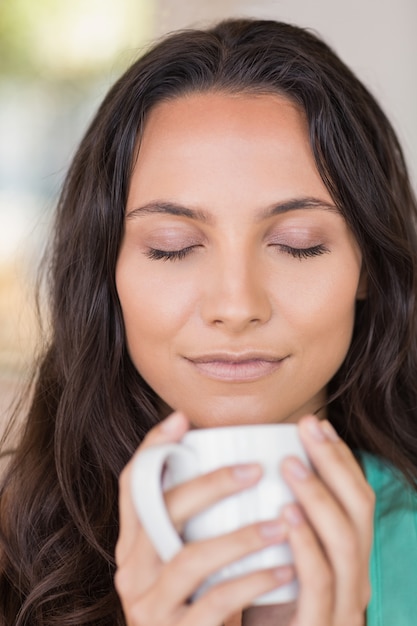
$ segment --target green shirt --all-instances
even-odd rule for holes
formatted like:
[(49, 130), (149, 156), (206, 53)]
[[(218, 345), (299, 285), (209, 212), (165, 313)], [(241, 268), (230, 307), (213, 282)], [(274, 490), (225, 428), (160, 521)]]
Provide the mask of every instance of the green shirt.
[(404, 480), (399, 472), (383, 461), (368, 454), (361, 453), (360, 458), (368, 481), (376, 494), (376, 504), (374, 520), (374, 537), (370, 565), (370, 578), (372, 594), (367, 613), (367, 626), (417, 626), (417, 492)]

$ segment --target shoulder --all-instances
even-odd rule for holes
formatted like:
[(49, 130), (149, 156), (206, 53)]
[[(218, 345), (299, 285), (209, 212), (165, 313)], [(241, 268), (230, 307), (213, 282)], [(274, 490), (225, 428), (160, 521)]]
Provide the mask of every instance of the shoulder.
[(397, 469), (384, 460), (365, 453), (360, 453), (359, 458), (367, 478), (376, 495), (374, 522), (374, 537), (370, 565), (370, 573), (372, 596), (368, 611), (368, 626), (406, 626), (415, 625), (415, 597), (417, 586), (417, 493)]
[(361, 452), (358, 456), (368, 481), (375, 492), (376, 496), (377, 512), (392, 513), (392, 508), (396, 509), (400, 506), (406, 506), (417, 512), (417, 484), (415, 490), (410, 484), (396, 468), (386, 460), (367, 453)]

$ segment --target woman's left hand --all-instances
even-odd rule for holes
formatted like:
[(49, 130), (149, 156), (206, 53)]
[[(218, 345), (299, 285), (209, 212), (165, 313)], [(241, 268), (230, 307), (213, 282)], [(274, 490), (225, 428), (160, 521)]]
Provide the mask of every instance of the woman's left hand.
[[(314, 467), (314, 473), (295, 458), (289, 458), (284, 461), (281, 468), (285, 479), (295, 494), (299, 504), (287, 506), (283, 514), (289, 525), (289, 540), (293, 553), (300, 589), (295, 611), (290, 620), (278, 618), (280, 607), (252, 607), (244, 617), (243, 624), (267, 624), (297, 626), (364, 626), (367, 605), (370, 599), (369, 564), (373, 532), (374, 495), (351, 451), (338, 436), (329, 422), (319, 420), (312, 415), (300, 420), (299, 429), (301, 438)], [(260, 610), (263, 614), (260, 621)]]

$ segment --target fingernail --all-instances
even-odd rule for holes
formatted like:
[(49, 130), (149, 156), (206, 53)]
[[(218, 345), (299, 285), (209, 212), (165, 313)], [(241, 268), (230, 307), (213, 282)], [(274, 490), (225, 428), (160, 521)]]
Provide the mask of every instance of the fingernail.
[(280, 539), (285, 537), (287, 531), (287, 527), (285, 523), (281, 520), (272, 520), (261, 523), (259, 527), (260, 533), (264, 539)]
[(183, 413), (176, 412), (172, 414), (161, 423), (161, 430), (165, 433), (169, 435), (173, 435), (177, 433), (184, 425), (184, 421), (185, 419)]
[(295, 458), (289, 458), (285, 460), (285, 467), (291, 474), (295, 479), (300, 480), (305, 480), (310, 475), (310, 471), (299, 459)]
[(245, 465), (238, 465), (233, 467), (233, 474), (236, 480), (241, 483), (249, 483), (253, 482), (262, 475), (261, 467), (257, 464), (247, 464)]
[(279, 582), (284, 583), (291, 581), (295, 576), (295, 572), (293, 567), (291, 566), (282, 566), (272, 571), (275, 577)]
[(288, 523), (292, 526), (299, 526), (304, 520), (303, 514), (298, 506), (294, 505), (290, 505), (285, 508), (283, 512), (284, 517)]
[(307, 428), (309, 433), (316, 441), (321, 442), (325, 442), (326, 436), (321, 427), (321, 423), (319, 421), (315, 416), (310, 416), (306, 421)]
[(340, 440), (340, 438), (338, 434), (331, 423), (329, 421), (325, 420), (321, 423), (321, 427), (323, 432), (328, 440), (332, 442), (336, 442)]

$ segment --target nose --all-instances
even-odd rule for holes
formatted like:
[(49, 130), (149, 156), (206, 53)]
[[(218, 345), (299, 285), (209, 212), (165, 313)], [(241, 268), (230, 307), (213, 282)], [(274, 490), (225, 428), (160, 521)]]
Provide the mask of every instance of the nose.
[(229, 332), (240, 333), (249, 327), (265, 324), (271, 318), (272, 310), (271, 302), (265, 282), (265, 274), (262, 269), (249, 259), (244, 259), (234, 256), (232, 259), (229, 255), (217, 268), (211, 267), (210, 277), (202, 277), (205, 283), (203, 287), (204, 295), (202, 306), (202, 317), (207, 324), (222, 327)]

